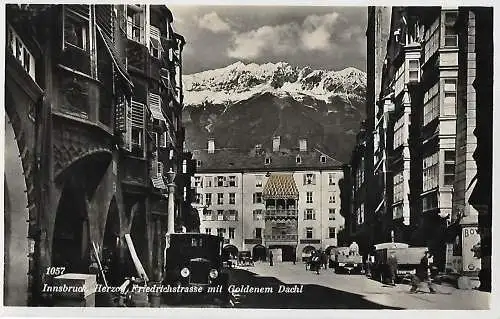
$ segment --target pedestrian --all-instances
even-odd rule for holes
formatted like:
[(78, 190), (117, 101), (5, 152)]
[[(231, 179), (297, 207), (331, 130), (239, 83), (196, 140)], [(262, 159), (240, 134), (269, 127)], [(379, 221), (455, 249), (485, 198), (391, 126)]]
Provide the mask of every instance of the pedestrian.
[(296, 256), (294, 253), (293, 260), (293, 265), (296, 265)]
[(390, 255), (387, 260), (387, 264), (388, 268), (390, 283), (391, 285), (395, 286), (395, 280), (397, 272), (398, 265), (398, 261), (395, 255), (395, 252), (391, 250)]
[(354, 255), (354, 256), (359, 254), (359, 247), (357, 243), (355, 242), (357, 241), (353, 241), (349, 247), (349, 255)]
[(273, 254), (271, 250), (269, 253), (270, 266), (273, 266)]
[(435, 289), (433, 288), (431, 280), (429, 274), (430, 270), (429, 265), (429, 257), (431, 257), (432, 256), (429, 251), (425, 251), (424, 255), (421, 260), (419, 265), (418, 266), (416, 271), (416, 275), (412, 277), (412, 286), (410, 290), (410, 292), (414, 292), (418, 291), (418, 288), (421, 282), (425, 282), (427, 285), (429, 289), (430, 293), (435, 293)]
[(366, 275), (369, 277), (371, 277), (371, 271), (373, 263), (372, 259), (373, 255), (372, 257), (369, 253), (366, 260)]
[(313, 255), (312, 259), (312, 263), (311, 266), (314, 266), (316, 270), (316, 272), (319, 276), (319, 272), (321, 267), (320, 252), (315, 252)]

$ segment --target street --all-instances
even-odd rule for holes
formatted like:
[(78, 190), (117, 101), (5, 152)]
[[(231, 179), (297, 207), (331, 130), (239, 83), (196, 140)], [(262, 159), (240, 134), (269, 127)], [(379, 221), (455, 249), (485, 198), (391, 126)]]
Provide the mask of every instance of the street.
[[(363, 275), (353, 275), (335, 274), (332, 269), (322, 269), (319, 275), (311, 271), (306, 271), (304, 263), (277, 263), (272, 267), (267, 263), (256, 263), (254, 267), (239, 267), (231, 270), (230, 284), (236, 287), (246, 286), (258, 288), (263, 287), (273, 287), (274, 293), (233, 293), (232, 305), (236, 308), (281, 308), (318, 309), (439, 309), (476, 310), (489, 308), (490, 293), (473, 290), (461, 290), (445, 285), (436, 285), (437, 294), (422, 293), (409, 293), (410, 286), (406, 284), (399, 284), (394, 287), (385, 285), (370, 279)], [(302, 293), (278, 293), (278, 286), (283, 285), (295, 285), (303, 285)]]

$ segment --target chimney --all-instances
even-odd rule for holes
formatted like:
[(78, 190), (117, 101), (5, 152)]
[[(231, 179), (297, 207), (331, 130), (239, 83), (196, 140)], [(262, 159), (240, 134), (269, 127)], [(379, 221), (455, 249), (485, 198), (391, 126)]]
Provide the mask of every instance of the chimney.
[(274, 136), (273, 139), (273, 152), (275, 152), (279, 151), (280, 147), (280, 136)]
[(299, 150), (302, 152), (306, 152), (307, 150), (307, 140), (305, 139), (300, 139), (299, 142)]
[(214, 138), (210, 138), (209, 140), (208, 138), (208, 152), (209, 154), (213, 154), (215, 151), (215, 142)]

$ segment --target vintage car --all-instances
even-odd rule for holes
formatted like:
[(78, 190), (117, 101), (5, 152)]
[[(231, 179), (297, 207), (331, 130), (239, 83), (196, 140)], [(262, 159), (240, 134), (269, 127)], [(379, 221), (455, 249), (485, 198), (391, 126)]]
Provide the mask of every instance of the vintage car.
[(254, 263), (250, 251), (240, 251), (238, 254), (238, 260), (237, 262), (238, 266), (254, 266)]
[(180, 288), (173, 292), (168, 292), (163, 294), (165, 303), (169, 304), (176, 303), (192, 303), (196, 304), (205, 302), (214, 303), (225, 305), (229, 303), (228, 281), (228, 274), (227, 269), (223, 267), (222, 248), (222, 238), (214, 235), (199, 233), (178, 233), (169, 235), (167, 247), (164, 283), (167, 286)]

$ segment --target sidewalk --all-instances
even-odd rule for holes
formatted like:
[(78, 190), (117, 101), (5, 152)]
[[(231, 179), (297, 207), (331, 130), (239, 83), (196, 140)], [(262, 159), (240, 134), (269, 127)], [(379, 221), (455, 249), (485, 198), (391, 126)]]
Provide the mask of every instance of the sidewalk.
[(386, 306), (393, 307), (398, 307), (408, 309), (455, 309), (470, 310), (489, 309), (490, 293), (474, 290), (460, 290), (447, 285), (436, 285), (437, 294), (423, 293), (409, 293), (410, 286), (405, 284), (396, 285), (395, 287), (381, 284), (382, 283), (370, 279), (363, 275), (349, 275), (335, 274), (332, 269), (322, 269), (319, 275), (311, 271), (306, 271), (304, 263), (298, 263), (294, 265), (291, 263), (277, 263), (271, 268), (268, 263), (256, 263), (254, 267), (243, 268), (249, 271), (265, 277), (269, 276), (274, 277), (287, 284), (303, 284), (318, 285), (361, 295), (367, 300)]

